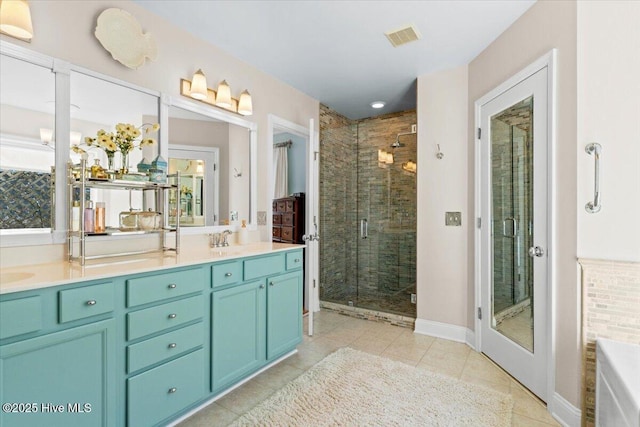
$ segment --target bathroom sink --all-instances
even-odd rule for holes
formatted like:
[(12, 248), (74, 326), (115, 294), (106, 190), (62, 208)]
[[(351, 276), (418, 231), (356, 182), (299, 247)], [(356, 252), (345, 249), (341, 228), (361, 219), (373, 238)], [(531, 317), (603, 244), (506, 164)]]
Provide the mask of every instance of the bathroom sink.
[(0, 283), (10, 283), (27, 279), (34, 276), (34, 273), (24, 272), (10, 272), (6, 273), (0, 273)]

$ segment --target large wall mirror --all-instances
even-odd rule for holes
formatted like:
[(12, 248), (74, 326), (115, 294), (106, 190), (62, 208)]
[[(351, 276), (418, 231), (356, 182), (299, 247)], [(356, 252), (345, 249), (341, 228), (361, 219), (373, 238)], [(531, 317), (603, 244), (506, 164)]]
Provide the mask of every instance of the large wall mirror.
[(38, 232), (47, 233), (51, 231), (55, 224), (54, 199), (55, 195), (53, 185), (52, 169), (55, 165), (55, 142), (53, 136), (55, 117), (55, 75), (51, 69), (1, 54), (0, 59), (0, 230), (4, 233), (31, 233)]
[(235, 228), (244, 220), (255, 226), (255, 182), (256, 178), (255, 161), (252, 157), (256, 155), (256, 125), (233, 115), (178, 98), (170, 98), (167, 107), (167, 122), (166, 139), (163, 133), (163, 141), (168, 141), (168, 145), (162, 151), (167, 153), (170, 173), (181, 172), (181, 189), (179, 199), (174, 202), (180, 206), (181, 218), (181, 226), (190, 228), (195, 227), (216, 227)]

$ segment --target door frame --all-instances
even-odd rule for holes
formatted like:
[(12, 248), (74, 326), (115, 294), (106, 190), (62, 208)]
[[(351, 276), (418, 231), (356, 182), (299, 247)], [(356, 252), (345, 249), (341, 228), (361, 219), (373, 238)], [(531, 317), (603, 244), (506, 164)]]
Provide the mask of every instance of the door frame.
[[(273, 114), (268, 114), (267, 127), (267, 142), (268, 146), (272, 147), (274, 142), (274, 131), (279, 130), (305, 138), (306, 150), (306, 160), (305, 167), (307, 179), (306, 185), (305, 204), (305, 210), (307, 217), (305, 221), (306, 235), (312, 232), (308, 226), (312, 223), (309, 220), (313, 214), (311, 208), (314, 202), (318, 200), (317, 187), (309, 178), (310, 162), (312, 157), (311, 153), (318, 150), (318, 133), (317, 129), (311, 129), (297, 124)], [(305, 256), (305, 275), (304, 292), (308, 307), (309, 319), (309, 336), (313, 335), (313, 313), (319, 310), (319, 286), (313, 287), (313, 281), (316, 274), (312, 274), (314, 270), (317, 272), (317, 259), (315, 263), (308, 256)], [(268, 175), (267, 192), (266, 198), (267, 206), (271, 206), (273, 193), (275, 185), (274, 181), (273, 160), (273, 149), (267, 150)], [(272, 225), (272, 215), (267, 215), (267, 228), (270, 232)], [(307, 242), (307, 247), (311, 244), (315, 244), (312, 242)], [(312, 263), (316, 268), (311, 269)]]
[[(547, 102), (547, 179), (547, 251), (548, 255), (547, 282), (547, 324), (546, 328), (547, 346), (547, 408), (551, 410), (555, 392), (556, 351), (555, 336), (556, 307), (555, 302), (557, 283), (556, 273), (557, 257), (555, 252), (557, 231), (556, 210), (556, 163), (555, 159), (556, 139), (556, 76), (557, 50), (554, 48), (544, 55), (475, 101), (474, 105), (475, 175), (475, 215), (476, 221), (480, 221), (482, 226), (489, 226), (489, 219), (481, 219), (482, 195), (481, 166), (481, 157), (480, 140), (477, 129), (481, 128), (481, 106), (485, 104), (544, 68), (548, 69)], [(481, 255), (482, 248), (481, 229), (476, 222), (474, 237), (474, 280), (475, 302), (474, 310), (475, 324), (475, 346), (476, 351), (482, 351), (481, 321), (478, 317), (476, 310), (481, 306), (482, 299), (481, 288), (482, 272)]]

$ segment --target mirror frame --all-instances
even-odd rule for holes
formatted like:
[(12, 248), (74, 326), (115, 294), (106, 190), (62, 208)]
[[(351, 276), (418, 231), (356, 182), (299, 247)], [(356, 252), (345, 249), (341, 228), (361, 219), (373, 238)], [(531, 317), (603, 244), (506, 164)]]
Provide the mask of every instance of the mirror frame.
[[(250, 162), (249, 167), (250, 171), (249, 202), (249, 222), (246, 227), (250, 230), (257, 230), (257, 124), (251, 121), (246, 120), (232, 113), (192, 101), (182, 97), (171, 96), (167, 94), (162, 94), (160, 110), (160, 142), (159, 151), (161, 156), (168, 160), (169, 156), (169, 113), (170, 107), (178, 108), (245, 128), (250, 132)], [(240, 228), (240, 224), (228, 225), (207, 226), (199, 227), (181, 227), (180, 233), (186, 235), (205, 233), (216, 233), (228, 229), (236, 232)]]

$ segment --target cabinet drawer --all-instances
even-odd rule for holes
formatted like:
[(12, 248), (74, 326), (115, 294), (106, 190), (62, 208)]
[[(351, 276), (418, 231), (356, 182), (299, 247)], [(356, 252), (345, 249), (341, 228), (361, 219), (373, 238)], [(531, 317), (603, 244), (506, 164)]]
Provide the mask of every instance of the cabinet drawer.
[(288, 212), (292, 212), (294, 211), (295, 201), (293, 200), (287, 200), (286, 202), (286, 206), (285, 211)]
[(186, 323), (203, 317), (203, 296), (200, 295), (133, 312), (127, 314), (127, 323), (128, 339), (131, 340), (142, 337), (146, 335)]
[(278, 214), (274, 214), (273, 217), (273, 223), (274, 225), (278, 225), (282, 224), (282, 215)]
[(293, 227), (282, 227), (281, 230), (281, 239), (284, 241), (293, 241)]
[(301, 251), (297, 251), (293, 252), (288, 252), (286, 255), (286, 269), (289, 270), (296, 269), (302, 267), (303, 263), (303, 252)]
[(286, 213), (282, 215), (282, 224), (286, 226), (293, 226), (294, 224), (294, 214), (292, 213)]
[(42, 304), (40, 295), (31, 297), (0, 302), (0, 339), (3, 339), (40, 330), (42, 327)]
[(278, 238), (278, 240), (281, 236), (281, 228), (279, 227), (273, 227), (272, 230), (272, 237), (274, 238)]
[(133, 377), (127, 380), (128, 396), (128, 426), (141, 426), (154, 425), (204, 397), (205, 393), (205, 372), (204, 351), (201, 349), (170, 362)]
[(247, 260), (244, 261), (244, 280), (246, 281), (280, 272), (284, 270), (285, 266), (285, 258), (283, 253)]
[(59, 291), (59, 322), (63, 323), (113, 311), (115, 296), (114, 286), (111, 282), (68, 290)]
[(285, 212), (286, 206), (286, 205), (285, 201), (277, 201), (277, 211), (280, 212)]
[(139, 343), (128, 346), (127, 350), (128, 360), (128, 374), (174, 356), (178, 355), (202, 345), (204, 341), (203, 332), (203, 324), (199, 323), (149, 339)]
[(131, 307), (200, 291), (204, 289), (204, 272), (203, 268), (196, 268), (194, 269), (182, 270), (132, 279), (127, 280), (127, 307)]
[(236, 261), (232, 262), (215, 264), (211, 267), (212, 271), (212, 280), (213, 288), (236, 283), (242, 281), (242, 265), (241, 261)]

